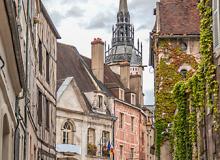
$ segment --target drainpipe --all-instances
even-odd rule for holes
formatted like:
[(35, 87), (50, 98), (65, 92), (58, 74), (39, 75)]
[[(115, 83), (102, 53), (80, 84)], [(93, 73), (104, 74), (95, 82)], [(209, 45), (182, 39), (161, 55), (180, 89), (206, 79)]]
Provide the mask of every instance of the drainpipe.
[(24, 138), (25, 136), (24, 141), (24, 160), (28, 159), (27, 158), (27, 137), (28, 139), (27, 134), (27, 109), (29, 101), (27, 96), (28, 80), (28, 70), (29, 66), (28, 68), (29, 52), (29, 19), (30, 21), (29, 17), (30, 13), (29, 10), (30, 4), (30, 0), (27, 0), (27, 19), (26, 34), (26, 74), (25, 81), (26, 81), (24, 90), (25, 98), (25, 125), (26, 128)]
[[(19, 157), (20, 155), (16, 155), (16, 151), (15, 151), (17, 143), (16, 142), (16, 138), (18, 138), (20, 137), (17, 137), (17, 133), (19, 130), (20, 121), (23, 120), (20, 114), (19, 101), (19, 100), (24, 99), (24, 96), (20, 97), (16, 96), (15, 109), (15, 114), (17, 122), (16, 128), (15, 129), (14, 144), (15, 149), (14, 150), (14, 160), (19, 160)], [(17, 144), (20, 145), (20, 144), (21, 143)], [(15, 156), (19, 156), (17, 157)]]

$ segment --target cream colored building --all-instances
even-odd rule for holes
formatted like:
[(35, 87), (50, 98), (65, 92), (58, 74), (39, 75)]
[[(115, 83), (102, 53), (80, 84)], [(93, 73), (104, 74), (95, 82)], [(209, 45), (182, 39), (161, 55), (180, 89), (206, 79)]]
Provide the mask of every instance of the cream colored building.
[(24, 85), (24, 71), (23, 60), (21, 54), (19, 42), (19, 37), (17, 29), (15, 11), (13, 7), (13, 1), (6, 1), (0, 0), (0, 23), (1, 21), (0, 28), (0, 160), (13, 160), (16, 154), (14, 144), (14, 140), (16, 136), (15, 132), (17, 129), (17, 124), (16, 114), (18, 103), (17, 104), (19, 93), (21, 92)]
[[(0, 0), (0, 19), (1, 23), (0, 28), (0, 57), (0, 111), (0, 138), (0, 152), (0, 160), (27, 160), (48, 159), (56, 159), (55, 144), (55, 126), (56, 98), (55, 94), (56, 90), (56, 50), (57, 38), (60, 38), (46, 10), (40, 0), (13, 0)], [(41, 68), (41, 74), (38, 73)]]
[[(62, 44), (58, 44), (58, 80), (57, 103), (57, 123), (56, 128), (57, 158), (60, 160), (67, 159), (65, 158), (82, 160), (91, 159), (107, 159), (107, 147), (109, 143), (112, 144), (113, 122), (113, 117), (110, 112), (113, 104), (113, 100), (106, 88), (96, 78), (88, 67), (87, 63), (89, 59), (82, 57), (74, 47)], [(98, 54), (100, 47), (98, 44), (93, 46), (94, 51)], [(72, 77), (65, 77), (68, 75)]]

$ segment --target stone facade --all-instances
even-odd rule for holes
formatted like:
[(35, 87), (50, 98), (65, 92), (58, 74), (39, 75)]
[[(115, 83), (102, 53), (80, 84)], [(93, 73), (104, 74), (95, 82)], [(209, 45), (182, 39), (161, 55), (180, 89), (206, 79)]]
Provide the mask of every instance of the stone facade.
[[(0, 19), (1, 23), (0, 28), (0, 160), (13, 160), (19, 155), (14, 145), (14, 141), (16, 138), (15, 134), (18, 129), (18, 123), (16, 115), (16, 110), (18, 106), (18, 100), (19, 94), (24, 86), (24, 70), (23, 61), (20, 50), (18, 30), (15, 19), (16, 17), (15, 12), (12, 1), (8, 1), (0, 0)], [(24, 133), (21, 131), (20, 137), (24, 137)]]
[[(58, 148), (60, 145), (60, 151), (56, 157), (61, 160), (63, 159), (70, 158), (84, 160), (89, 159), (87, 160), (98, 159), (107, 159), (107, 155), (106, 155), (104, 150), (107, 145), (112, 142), (112, 134), (113, 124), (111, 116), (106, 116), (106, 109), (102, 109), (102, 114), (97, 114), (96, 112), (90, 113), (83, 96), (75, 81), (73, 77), (68, 77), (63, 83), (60, 87), (58, 91), (57, 116), (57, 129), (56, 133), (57, 137), (56, 143)], [(66, 122), (71, 123), (73, 128), (72, 133), (68, 135), (71, 136), (71, 141), (67, 142), (69, 143), (64, 142), (65, 136), (65, 131), (63, 127)], [(68, 153), (61, 153), (61, 150), (67, 146), (71, 146), (76, 149), (68, 151), (72, 153), (72, 155), (68, 155)], [(89, 130), (94, 130), (94, 144), (91, 143)], [(92, 150), (88, 148), (89, 146), (96, 147), (94, 155), (91, 151)], [(93, 98), (97, 95), (93, 93), (89, 97)], [(107, 137), (103, 134), (108, 133)], [(100, 95), (105, 96), (102, 94), (98, 94)]]
[[(56, 159), (55, 144), (55, 110), (56, 100), (55, 96), (56, 88), (56, 39), (60, 37), (55, 28), (46, 10), (40, 0), (28, 1), (21, 1), (1, 0), (1, 21), (5, 23), (3, 26), (1, 23), (1, 48), (6, 54), (1, 56), (5, 66), (1, 68), (3, 78), (1, 82), (1, 103), (4, 102), (4, 104), (0, 104), (1, 108), (7, 104), (8, 108), (3, 110), (1, 117), (5, 124), (4, 126), (0, 125), (5, 128), (3, 134), (6, 139), (0, 140), (0, 146), (4, 145), (8, 145), (3, 152), (11, 152), (8, 154), (1, 154), (1, 159), (8, 160), (13, 160), (27, 159), (35, 160), (40, 158), (43, 159)], [(41, 105), (39, 105), (39, 90), (41, 90), (43, 96)], [(39, 75), (39, 68), (40, 63), (42, 67), (42, 76)], [(37, 124), (41, 118), (42, 122), (42, 125)], [(39, 38), (42, 41), (40, 48)], [(48, 115), (41, 115), (45, 113)], [(9, 122), (13, 124), (8, 125)]]
[(155, 125), (157, 130), (156, 135), (156, 139), (157, 158), (163, 160), (167, 160), (172, 159), (172, 156), (169, 139), (169, 132), (173, 119), (175, 112), (177, 112), (175, 103), (173, 102), (172, 95), (172, 90), (175, 84), (180, 81), (185, 80), (191, 77), (195, 72), (197, 68), (198, 63), (200, 59), (199, 48), (199, 16), (197, 8), (196, 9), (197, 2), (192, 0), (188, 1), (168, 0), (162, 0), (156, 4), (158, 5), (155, 10), (156, 21), (155, 26), (150, 36), (151, 46), (151, 54), (150, 63), (155, 69), (155, 84), (156, 108), (155, 113), (156, 119), (156, 123)]

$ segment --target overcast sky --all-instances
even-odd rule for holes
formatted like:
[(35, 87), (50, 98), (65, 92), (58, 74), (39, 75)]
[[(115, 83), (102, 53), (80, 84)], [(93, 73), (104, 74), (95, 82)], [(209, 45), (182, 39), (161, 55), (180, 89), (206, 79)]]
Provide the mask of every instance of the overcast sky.
[[(72, 45), (76, 47), (81, 54), (91, 58), (91, 41), (96, 37), (100, 37), (105, 41), (110, 44), (111, 42), (112, 29), (112, 25), (116, 23), (116, 17), (119, 5), (119, 0), (43, 0), (44, 3), (48, 11), (62, 38), (60, 42)], [(155, 18), (153, 15), (153, 10), (155, 7), (156, 0), (128, 0), (128, 5), (131, 16), (131, 23), (133, 23), (135, 27), (135, 39), (139, 38), (143, 43), (144, 52), (143, 55), (143, 64), (148, 65), (149, 49), (149, 33), (152, 29), (154, 24)], [(153, 78), (154, 76), (151, 68), (145, 68), (144, 77), (144, 82), (145, 104), (153, 104), (154, 102), (153, 90), (154, 86)]]

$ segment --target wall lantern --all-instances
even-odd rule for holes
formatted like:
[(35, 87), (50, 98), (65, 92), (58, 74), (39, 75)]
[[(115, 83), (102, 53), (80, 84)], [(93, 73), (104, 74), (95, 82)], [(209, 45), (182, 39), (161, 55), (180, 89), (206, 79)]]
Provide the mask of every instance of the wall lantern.
[(0, 57), (0, 68), (3, 69), (5, 65), (5, 63), (1, 56)]

